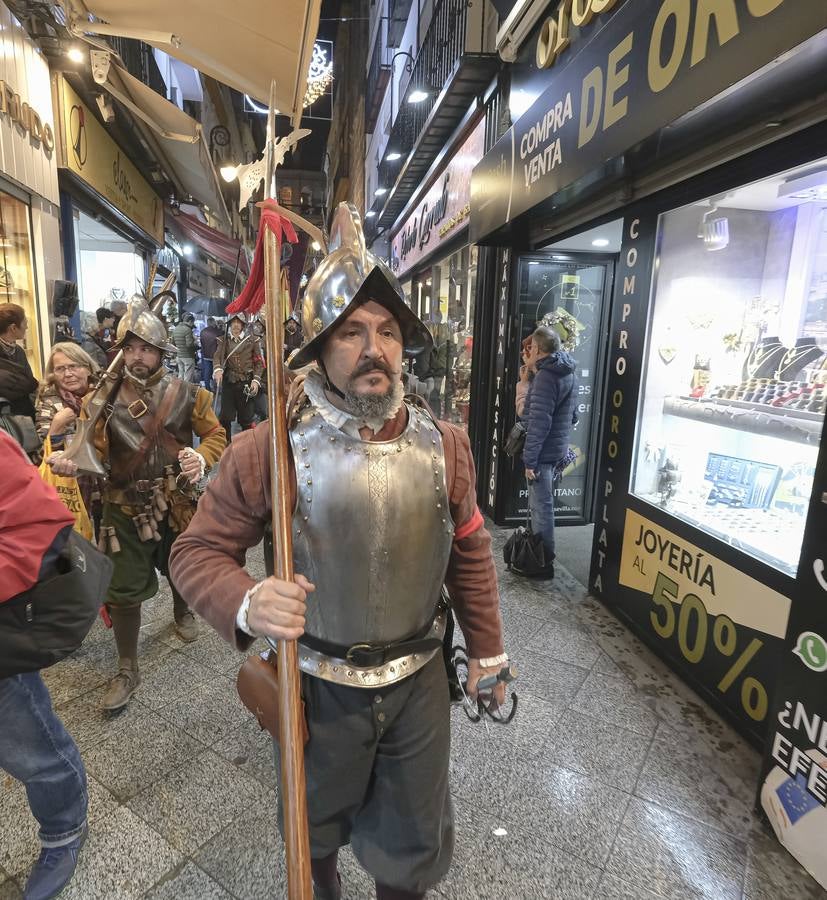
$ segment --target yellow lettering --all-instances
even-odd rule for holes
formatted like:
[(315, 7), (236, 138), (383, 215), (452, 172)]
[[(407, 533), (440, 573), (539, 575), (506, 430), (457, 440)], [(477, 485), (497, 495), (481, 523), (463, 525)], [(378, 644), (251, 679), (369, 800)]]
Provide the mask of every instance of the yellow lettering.
[(610, 431), (614, 434), (619, 434), (619, 416), (615, 415), (611, 415), (611, 426)]
[(598, 15), (604, 12), (610, 11), (617, 2), (617, 0), (592, 0), (591, 6), (594, 14)]
[(571, 21), (575, 26), (580, 27), (588, 24), (593, 18), (595, 13), (590, 0), (572, 0), (571, 9)]
[(628, 98), (624, 97), (616, 102), (615, 95), (619, 88), (626, 84), (629, 78), (629, 64), (624, 65), (618, 69), (618, 63), (631, 51), (633, 42), (633, 33), (629, 33), (610, 53), (608, 59), (603, 126), (604, 131), (626, 115), (628, 107)]
[[(654, 92), (660, 92), (670, 85), (677, 73), (684, 55), (689, 34), (690, 8), (689, 0), (666, 0), (661, 7), (653, 27), (648, 56), (648, 79), (650, 87)], [(667, 63), (662, 65), (662, 44), (666, 23), (671, 18), (675, 19), (675, 34), (674, 41)]]
[(747, 0), (747, 8), (751, 15), (755, 17), (761, 17), (766, 15), (778, 8), (785, 0)]
[(555, 60), (555, 46), (557, 42), (557, 23), (551, 16), (544, 21), (538, 39), (536, 49), (536, 64), (539, 69), (551, 68)]
[(571, 4), (571, 0), (564, 0), (558, 9), (557, 32), (557, 38), (554, 49), (554, 58), (556, 59), (562, 51), (570, 45), (569, 30), (569, 22), (568, 11)]
[(739, 34), (738, 18), (734, 0), (698, 0), (690, 63), (691, 67), (704, 60), (707, 55), (710, 22), (714, 18), (718, 41), (721, 46)]
[[(602, 73), (600, 67), (596, 67), (584, 77), (582, 86), (580, 121), (578, 144), (578, 148), (582, 147), (594, 138), (599, 124), (603, 95), (603, 84)], [(589, 116), (590, 102), (593, 96), (593, 109), (591, 117)]]

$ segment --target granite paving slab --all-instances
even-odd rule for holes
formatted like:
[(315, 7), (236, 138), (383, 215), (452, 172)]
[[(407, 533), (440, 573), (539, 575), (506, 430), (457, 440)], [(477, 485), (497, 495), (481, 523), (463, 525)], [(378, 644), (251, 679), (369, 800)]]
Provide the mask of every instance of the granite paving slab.
[(160, 714), (188, 734), (207, 745), (211, 745), (249, 720), (250, 714), (238, 698), (234, 680), (210, 671), (208, 680), (159, 710)]
[(274, 762), (272, 739), (268, 732), (262, 730), (252, 715), (248, 713), (245, 722), (226, 734), (212, 746), (213, 752), (224, 758), (241, 771), (256, 778), (265, 789), (274, 790), (277, 782), (277, 774)]
[(205, 872), (190, 861), (177, 870), (170, 873), (145, 894), (146, 900), (234, 900), (234, 895), (226, 891)]
[(573, 709), (600, 720), (619, 726), (646, 736), (653, 735), (659, 719), (648, 698), (636, 691), (633, 684), (626, 679), (591, 672), (579, 690), (571, 705)]
[(602, 652), (587, 629), (579, 625), (573, 625), (557, 621), (546, 622), (527, 644), (529, 649), (584, 668), (592, 668), (598, 660)]

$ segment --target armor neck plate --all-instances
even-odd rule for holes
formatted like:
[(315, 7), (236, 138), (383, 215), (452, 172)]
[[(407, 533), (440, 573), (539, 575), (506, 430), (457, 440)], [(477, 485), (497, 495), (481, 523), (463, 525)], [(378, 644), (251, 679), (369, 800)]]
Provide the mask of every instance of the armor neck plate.
[[(385, 442), (365, 442), (327, 424), (312, 405), (306, 406), (290, 433), (297, 477), (297, 501), (293, 519), (294, 570), (304, 574), (317, 586), (307, 605), (306, 631), (313, 636), (338, 645), (398, 643), (419, 632), (434, 619), (452, 545), (454, 526), (450, 516), (442, 439), (438, 428), (426, 413), (407, 404), (409, 422), (399, 438)], [(302, 670), (328, 680), (369, 687), (398, 680), (422, 667), (437, 651), (398, 660), (376, 669), (362, 669), (302, 647), (299, 654)], [(444, 616), (435, 622), (437, 637), (444, 628)]]

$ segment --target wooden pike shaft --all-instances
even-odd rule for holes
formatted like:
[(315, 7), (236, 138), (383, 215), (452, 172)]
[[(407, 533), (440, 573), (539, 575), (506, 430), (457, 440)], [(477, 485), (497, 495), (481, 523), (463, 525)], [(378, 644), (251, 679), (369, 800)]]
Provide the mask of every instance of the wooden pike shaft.
[[(294, 576), (291, 527), (289, 445), (286, 403), (287, 395), (283, 364), (284, 318), (281, 291), (279, 246), (276, 236), (270, 229), (265, 229), (265, 315), (269, 389), (268, 402), (270, 441), (270, 457), (272, 461), (271, 490), (274, 572), (281, 580), (292, 581)], [(308, 829), (301, 700), (297, 645), (295, 641), (279, 640), (278, 645), (278, 674), (281, 777), (289, 900), (313, 900)]]

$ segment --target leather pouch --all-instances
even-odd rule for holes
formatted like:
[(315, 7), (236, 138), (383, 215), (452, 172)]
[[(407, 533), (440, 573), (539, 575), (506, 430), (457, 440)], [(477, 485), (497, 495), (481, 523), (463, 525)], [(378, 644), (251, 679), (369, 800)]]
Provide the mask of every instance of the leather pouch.
[[(264, 656), (257, 654), (248, 656), (239, 671), (236, 685), (238, 694), (243, 704), (255, 717), (262, 729), (268, 731), (275, 741), (280, 742), (279, 729), (279, 706), (277, 654), (271, 650)], [(301, 702), (303, 742), (305, 745), (309, 739), (303, 698)]]

